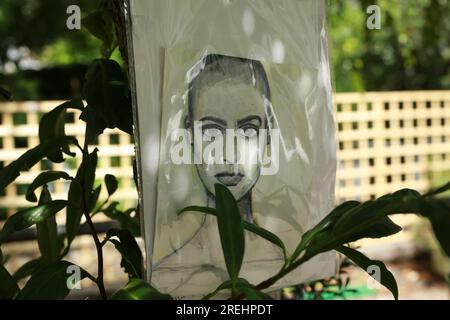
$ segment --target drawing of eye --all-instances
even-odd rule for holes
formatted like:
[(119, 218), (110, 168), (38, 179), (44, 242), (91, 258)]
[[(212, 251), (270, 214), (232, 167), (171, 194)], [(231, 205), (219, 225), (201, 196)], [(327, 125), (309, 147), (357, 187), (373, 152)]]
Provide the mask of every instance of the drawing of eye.
[(252, 125), (245, 125), (238, 130), (238, 134), (242, 136), (243, 137), (248, 138), (248, 139), (256, 137), (258, 134), (258, 130), (256, 126)]
[(205, 126), (207, 127), (203, 127), (203, 138), (204, 140), (211, 141), (222, 135), (222, 130), (214, 126)]

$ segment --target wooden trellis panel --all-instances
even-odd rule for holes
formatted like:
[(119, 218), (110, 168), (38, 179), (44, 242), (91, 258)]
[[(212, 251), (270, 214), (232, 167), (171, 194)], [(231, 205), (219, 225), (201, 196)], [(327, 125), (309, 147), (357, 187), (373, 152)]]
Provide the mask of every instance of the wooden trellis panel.
[(337, 94), (335, 98), (337, 127), (339, 144), (338, 149), (338, 170), (336, 187), (337, 201), (340, 202), (351, 199), (367, 200), (403, 188), (410, 188), (425, 192), (436, 183), (433, 178), (438, 176), (450, 178), (450, 91), (413, 91), (411, 92), (382, 92)]
[[(43, 102), (16, 102), (0, 104), (0, 169), (23, 154), (29, 148), (39, 144), (38, 129), (39, 120), (42, 114), (49, 111), (61, 103), (57, 101), (47, 101)], [(134, 185), (132, 163), (132, 158), (134, 154), (134, 147), (132, 141), (132, 137), (117, 130), (107, 130), (99, 139), (99, 166), (96, 174), (97, 184), (108, 174), (113, 174), (118, 178), (120, 188), (112, 199), (122, 202), (125, 207), (135, 206), (137, 197), (136, 189)], [(4, 213), (13, 213), (18, 209), (30, 206), (30, 203), (25, 200), (24, 194), (28, 186), (41, 171), (50, 170), (63, 170), (74, 176), (81, 161), (81, 154), (75, 147), (71, 150), (77, 153), (77, 157), (60, 164), (54, 164), (45, 160), (35, 166), (28, 172), (22, 173), (15, 182), (7, 187), (4, 194), (0, 194), (0, 207)], [(66, 134), (77, 137), (78, 141), (82, 144), (85, 129), (84, 122), (78, 121), (79, 111), (69, 110), (67, 116)], [(54, 199), (66, 199), (69, 185), (66, 181), (61, 180), (50, 184), (50, 188), (54, 193)], [(102, 189), (102, 197), (106, 196), (106, 188)]]

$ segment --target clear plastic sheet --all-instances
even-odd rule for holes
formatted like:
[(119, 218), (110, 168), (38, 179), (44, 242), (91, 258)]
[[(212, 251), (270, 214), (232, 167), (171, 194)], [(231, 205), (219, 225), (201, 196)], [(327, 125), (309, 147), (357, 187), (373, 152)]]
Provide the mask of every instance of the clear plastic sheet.
[[(336, 152), (326, 32), (326, 6), (323, 0), (130, 0), (131, 34), (135, 70), (136, 110), (139, 132), (141, 206), (147, 257), (147, 277), (156, 288), (178, 297), (199, 297), (214, 290), (227, 276), (215, 218), (196, 213), (187, 213), (177, 217), (178, 211), (188, 205), (215, 206), (214, 183), (227, 185), (237, 199), (244, 219), (268, 229), (279, 236), (286, 244), (289, 252), (294, 250), (304, 232), (321, 220), (333, 208), (336, 164)], [(240, 275), (253, 283), (258, 283), (276, 273), (284, 262), (281, 251), (270, 243), (252, 234), (246, 234), (246, 250)], [(313, 259), (272, 287), (274, 289), (330, 276), (336, 272), (337, 262), (334, 253), (325, 253)], [(217, 141), (222, 132), (223, 144), (207, 144)]]

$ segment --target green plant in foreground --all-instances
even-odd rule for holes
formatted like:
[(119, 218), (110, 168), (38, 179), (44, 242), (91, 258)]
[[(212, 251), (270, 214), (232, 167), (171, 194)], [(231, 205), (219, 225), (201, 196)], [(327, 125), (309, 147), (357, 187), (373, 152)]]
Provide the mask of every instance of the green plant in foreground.
[[(102, 41), (102, 59), (94, 60), (88, 70), (82, 99), (75, 99), (63, 103), (42, 116), (39, 126), (39, 144), (5, 167), (0, 172), (0, 192), (17, 179), (19, 175), (45, 159), (54, 163), (74, 163), (73, 158), (78, 155), (82, 160), (74, 175), (69, 172), (51, 170), (40, 173), (29, 186), (25, 196), (31, 207), (16, 213), (7, 219), (0, 233), (0, 299), (63, 299), (68, 295), (73, 284), (69, 270), (80, 270), (80, 279), (88, 278), (98, 286), (100, 296), (104, 299), (108, 298), (103, 278), (103, 246), (110, 241), (122, 256), (121, 265), (130, 278), (130, 283), (125, 288), (136, 288), (132, 279), (142, 278), (142, 253), (134, 238), (139, 235), (139, 216), (132, 216), (132, 212), (139, 212), (135, 207), (121, 212), (117, 203), (110, 200), (118, 188), (118, 180), (112, 175), (105, 175), (103, 184), (95, 183), (98, 157), (98, 150), (91, 145), (106, 128), (116, 128), (133, 135), (131, 99), (128, 80), (120, 65), (115, 61), (110, 59), (111, 54), (118, 47), (114, 32), (112, 12), (108, 5), (109, 1), (101, 1), (99, 9), (83, 18), (83, 25), (89, 32)], [(23, 230), (35, 225), (40, 257), (26, 263), (12, 275), (4, 267), (5, 262), (1, 252), (2, 245), (12, 233)], [(97, 276), (93, 276), (78, 266), (66, 260), (73, 241), (84, 225), (90, 230), (97, 251), (98, 265)], [(81, 111), (80, 119), (87, 125), (83, 143), (65, 133), (66, 115), (68, 109), (75, 109)], [(92, 219), (96, 214), (103, 214), (112, 220), (116, 220), (122, 229), (110, 229), (104, 239), (100, 239)], [(51, 183), (61, 179), (67, 180), (70, 184), (67, 199), (53, 200), (48, 187)], [(55, 216), (65, 209), (65, 231), (60, 234)], [(107, 198), (103, 201), (99, 201), (102, 184), (107, 188)], [(0, 97), (11, 100), (11, 93), (0, 87)], [(22, 289), (17, 284), (29, 277)]]
[[(269, 288), (279, 280), (318, 254), (332, 250), (336, 250), (347, 257), (367, 272), (369, 266), (378, 266), (381, 271), (380, 279), (374, 278), (391, 291), (394, 297), (398, 299), (398, 288), (394, 277), (381, 261), (372, 260), (356, 250), (345, 245), (363, 238), (379, 238), (389, 236), (401, 231), (401, 227), (395, 224), (388, 216), (395, 214), (405, 214), (414, 213), (430, 219), (434, 233), (445, 253), (450, 257), (450, 207), (435, 196), (450, 189), (450, 182), (435, 191), (422, 195), (413, 190), (405, 189), (384, 196), (375, 200), (362, 203), (355, 201), (348, 201), (337, 207), (313, 228), (304, 234), (294, 251), (289, 254), (279, 237), (269, 231), (243, 221), (240, 216), (236, 201), (229, 190), (220, 184), (216, 184), (216, 208), (198, 207), (188, 207), (179, 212), (195, 211), (216, 216), (225, 260), (230, 280), (222, 284), (212, 293), (204, 298), (210, 298), (222, 290), (231, 289), (231, 298), (246, 298), (251, 299), (267, 297), (260, 291)], [(279, 272), (258, 284), (254, 285), (245, 280), (238, 277), (246, 244), (242, 241), (235, 241), (243, 238), (244, 230), (254, 233), (278, 246), (285, 256), (285, 262)]]

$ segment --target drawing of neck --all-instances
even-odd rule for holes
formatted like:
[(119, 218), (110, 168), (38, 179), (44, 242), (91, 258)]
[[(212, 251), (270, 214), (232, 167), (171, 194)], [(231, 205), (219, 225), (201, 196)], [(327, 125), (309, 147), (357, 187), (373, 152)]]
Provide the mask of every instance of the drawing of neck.
[[(251, 191), (250, 191), (240, 200), (238, 202), (238, 207), (241, 214), (242, 219), (250, 223), (254, 223), (253, 216), (252, 206)], [(215, 208), (216, 207), (215, 202), (215, 196), (208, 192), (207, 201), (207, 206)]]

